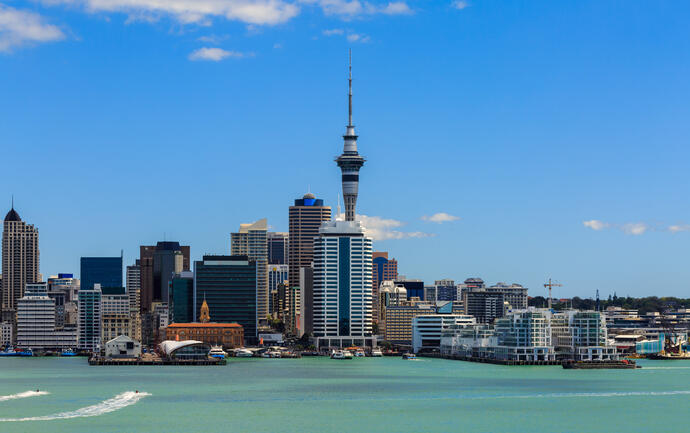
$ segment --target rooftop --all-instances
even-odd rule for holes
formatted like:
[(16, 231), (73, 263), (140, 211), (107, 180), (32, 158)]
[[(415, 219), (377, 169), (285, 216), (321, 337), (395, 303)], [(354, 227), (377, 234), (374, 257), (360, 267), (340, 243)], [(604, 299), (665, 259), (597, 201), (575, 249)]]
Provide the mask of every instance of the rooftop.
[(220, 327), (227, 328), (227, 327), (234, 328), (242, 328), (242, 325), (235, 323), (173, 323), (168, 325), (168, 328), (207, 328), (211, 327), (216, 328), (222, 328)]

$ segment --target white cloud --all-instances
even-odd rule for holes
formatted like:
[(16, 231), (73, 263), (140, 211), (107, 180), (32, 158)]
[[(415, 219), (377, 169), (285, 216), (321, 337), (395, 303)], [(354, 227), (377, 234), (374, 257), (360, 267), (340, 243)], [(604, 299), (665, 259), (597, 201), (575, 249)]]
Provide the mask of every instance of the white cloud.
[(688, 231), (690, 231), (690, 225), (686, 224), (681, 224), (683, 225), (672, 225), (668, 227), (668, 230), (673, 233), (683, 232)]
[(400, 1), (375, 4), (367, 1), (351, 0), (301, 0), (301, 3), (315, 5), (319, 6), (325, 15), (335, 15), (345, 19), (352, 18), (359, 16), (379, 14), (394, 15), (406, 15), (413, 14), (412, 9), (408, 6), (406, 2)]
[(347, 35), (347, 40), (352, 43), (357, 42), (362, 43), (366, 43), (370, 41), (370, 37), (369, 36), (364, 34), (351, 33)]
[(64, 34), (57, 26), (46, 23), (44, 19), (38, 14), (22, 10), (16, 9), (0, 4), (0, 52), (8, 52), (17, 47), (29, 44), (43, 43), (61, 40), (65, 38)]
[[(435, 234), (416, 231), (410, 232), (396, 230), (406, 224), (402, 221), (376, 216), (370, 216), (357, 214), (356, 218), (361, 221), (365, 229), (366, 234), (371, 237), (374, 241), (397, 239), (422, 238), (435, 236)], [(340, 214), (336, 216), (336, 220), (344, 220), (344, 214)]]
[(640, 235), (645, 233), (649, 228), (648, 224), (642, 223), (628, 223), (621, 226), (621, 229), (627, 234), (636, 235)]
[(463, 0), (456, 0), (452, 2), (452, 7), (457, 8), (455, 9), (461, 10), (466, 8), (469, 7), (469, 3), (467, 1)]
[(125, 13), (131, 17), (163, 15), (169, 15), (183, 24), (208, 24), (210, 18), (223, 17), (230, 20), (259, 25), (273, 25), (283, 23), (296, 16), (299, 12), (299, 8), (296, 4), (283, 0), (42, 0), (47, 4), (54, 4), (59, 3), (80, 6), (92, 13), (106, 12)]
[(461, 218), (444, 212), (440, 212), (434, 214), (430, 216), (423, 216), (420, 218), (424, 221), (436, 223), (440, 224), (446, 222), (458, 221)]
[(228, 57), (234, 57), (239, 58), (247, 56), (244, 53), (232, 51), (228, 51), (220, 48), (210, 47), (204, 47), (196, 50), (191, 53), (188, 58), (193, 61), (197, 61), (201, 60), (206, 61), (220, 61)]
[(344, 34), (344, 30), (342, 29), (326, 29), (328, 30), (323, 30), (322, 34), (326, 36), (342, 35)]
[(381, 13), (390, 15), (407, 14), (413, 14), (413, 12), (406, 3), (402, 2), (391, 2), (381, 9)]
[(208, 35), (197, 37), (197, 41), (206, 43), (217, 44), (229, 38), (229, 35), (220, 35), (210, 34), (212, 35)]
[(648, 231), (652, 228), (649, 224), (640, 222), (620, 224), (613, 224), (598, 220), (589, 220), (583, 222), (583, 225), (591, 229), (596, 231), (600, 231), (605, 229), (612, 228), (622, 231), (627, 234), (632, 235), (641, 235)]
[(609, 224), (599, 220), (589, 220), (583, 222), (583, 225), (596, 231), (599, 231), (609, 227)]

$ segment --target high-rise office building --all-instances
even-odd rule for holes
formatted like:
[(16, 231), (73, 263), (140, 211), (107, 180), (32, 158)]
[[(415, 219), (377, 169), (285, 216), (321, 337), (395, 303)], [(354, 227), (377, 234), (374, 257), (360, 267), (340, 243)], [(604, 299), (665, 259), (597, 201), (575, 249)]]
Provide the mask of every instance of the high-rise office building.
[(417, 279), (409, 279), (401, 276), (393, 282), (396, 286), (401, 285), (406, 289), (407, 293), (407, 299), (410, 300), (415, 297), (423, 301), (425, 300), (425, 290), (424, 281)]
[(69, 329), (58, 329), (56, 322), (56, 305), (55, 300), (48, 296), (47, 283), (33, 283), (26, 286), (24, 296), (17, 301), (17, 345), (22, 348), (40, 349), (58, 349), (75, 348), (77, 341), (76, 326)]
[(398, 264), (396, 260), (388, 258), (388, 252), (373, 252), (373, 257), (372, 261), (373, 265), (372, 270), (372, 282), (373, 318), (374, 322), (378, 322), (381, 318), (379, 316), (379, 290), (380, 286), (383, 281), (392, 281), (398, 278)]
[(458, 300), (457, 293), (458, 291), (454, 281), (455, 280), (445, 279), (443, 280), (438, 280), (434, 283), (436, 295), (436, 301), (454, 301)]
[(528, 289), (519, 284), (514, 283), (510, 285), (502, 282), (496, 284), (485, 289), (488, 293), (502, 293), (504, 296), (504, 301), (508, 303), (512, 309), (526, 309), (528, 306)]
[(284, 319), (286, 328), (290, 334), (297, 335), (296, 315), (300, 308), (299, 292), (298, 288), (301, 267), (312, 267), (313, 257), (314, 239), (319, 236), (319, 228), (322, 223), (331, 219), (331, 210), (330, 206), (324, 206), (323, 199), (317, 199), (312, 193), (307, 193), (300, 199), (294, 200), (294, 205), (289, 208), (288, 274), (289, 288), (286, 300), (288, 311)]
[(170, 318), (170, 323), (188, 323), (192, 322), (194, 315), (194, 280), (193, 272), (189, 271), (184, 271), (175, 275), (171, 282), (170, 298), (169, 302)]
[(137, 259), (134, 265), (127, 266), (126, 271), (126, 289), (129, 300), (130, 322), (132, 330), (130, 337), (137, 341), (141, 342), (142, 338), (141, 313), (141, 272), (140, 261)]
[(79, 322), (79, 336), (78, 345), (79, 349), (94, 351), (100, 345), (101, 331), (101, 306), (102, 294), (100, 284), (96, 283), (92, 289), (80, 289), (78, 294)]
[(267, 219), (264, 218), (253, 223), (247, 224), (241, 224), (239, 232), (231, 233), (231, 255), (236, 256), (243, 255), (247, 256), (256, 263), (256, 305), (259, 322), (265, 321), (269, 314), (269, 297), (268, 268)]
[(100, 284), (102, 288), (107, 287), (123, 287), (123, 256), (117, 257), (81, 257), (80, 264), (80, 269), (81, 289), (89, 290), (93, 288), (95, 284)]
[(19, 215), (12, 206), (11, 210), (6, 214), (3, 225), (2, 248), (2, 321), (15, 323), (16, 301), (23, 296), (26, 284), (40, 281), (39, 258), (39, 244), (38, 229), (33, 226), (22, 221)]
[(140, 256), (139, 263), (141, 270), (141, 291), (140, 300), (142, 313), (151, 313), (153, 309), (153, 303), (167, 302), (169, 285), (174, 273), (190, 270), (190, 247), (181, 245), (177, 242), (169, 241), (163, 241), (154, 246), (140, 246)]
[(268, 264), (287, 265), (288, 263), (288, 253), (289, 255), (288, 246), (289, 245), (288, 238), (289, 234), (284, 232), (268, 232), (267, 236), (268, 250)]
[(248, 344), (256, 343), (258, 322), (256, 306), (256, 262), (245, 256), (225, 256), (205, 255), (202, 261), (194, 261), (194, 322), (199, 321), (201, 305), (206, 300), (209, 307), (209, 313), (213, 320), (220, 323), (229, 323), (236, 322), (243, 326), (245, 339)]
[(288, 265), (284, 264), (268, 264), (268, 280), (269, 302), (269, 314), (276, 316), (272, 313), (276, 310), (273, 304), (274, 298), (272, 295), (279, 287), (279, 285), (287, 283), (288, 279)]
[(105, 343), (121, 335), (134, 338), (132, 323), (130, 312), (130, 300), (125, 287), (101, 287), (101, 347), (105, 347)]
[(478, 323), (492, 323), (497, 318), (503, 317), (505, 312), (504, 307), (504, 297), (503, 293), (494, 293), (488, 292), (483, 289), (470, 291), (465, 293), (464, 307), (465, 313), (475, 317)]
[(364, 235), (364, 229), (359, 221), (334, 221), (323, 223), (319, 231), (319, 237), (314, 240), (314, 266), (313, 327), (318, 347), (347, 347), (351, 345), (366, 346), (376, 345), (372, 333), (372, 239)]
[(342, 173), (342, 181), (343, 197), (345, 205), (345, 221), (355, 221), (356, 205), (358, 194), (359, 177), (358, 173), (366, 160), (358, 154), (357, 145), (357, 137), (352, 120), (352, 85), (351, 62), (349, 66), (348, 88), (349, 110), (349, 118), (344, 137), (344, 146), (343, 153), (335, 160)]

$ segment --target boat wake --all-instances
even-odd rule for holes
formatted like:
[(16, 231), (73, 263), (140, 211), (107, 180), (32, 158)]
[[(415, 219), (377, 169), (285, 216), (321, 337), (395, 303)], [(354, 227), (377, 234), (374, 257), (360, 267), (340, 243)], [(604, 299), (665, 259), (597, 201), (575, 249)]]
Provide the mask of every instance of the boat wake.
[(49, 392), (45, 391), (24, 391), (26, 392), (16, 393), (16, 394), (0, 396), (0, 402), (2, 402), (10, 400), (19, 399), (49, 394)]
[(148, 393), (128, 391), (120, 394), (110, 399), (104, 401), (98, 404), (82, 408), (72, 411), (43, 416), (20, 418), (0, 418), (0, 422), (44, 421), (49, 420), (65, 419), (85, 417), (92, 417), (101, 415), (119, 410), (136, 403), (143, 398), (152, 395)]
[(489, 398), (503, 398), (507, 399), (512, 398), (522, 399), (539, 398), (565, 398), (588, 397), (623, 397), (646, 396), (662, 396), (685, 395), (690, 395), (690, 390), (681, 390), (677, 391), (645, 391), (637, 392), (633, 391), (629, 392), (612, 392), (590, 393), (553, 393), (547, 394), (525, 395), (504, 396), (486, 397)]

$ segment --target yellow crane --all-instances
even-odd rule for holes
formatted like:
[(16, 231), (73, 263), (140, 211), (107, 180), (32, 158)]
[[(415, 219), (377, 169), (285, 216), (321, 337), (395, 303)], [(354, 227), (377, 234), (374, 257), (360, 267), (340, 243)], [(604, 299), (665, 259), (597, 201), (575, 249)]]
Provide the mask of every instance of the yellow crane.
[(552, 307), (552, 288), (555, 287), (562, 287), (563, 285), (558, 283), (554, 283), (550, 277), (548, 283), (545, 283), (543, 287), (548, 288), (549, 292), (548, 304), (548, 308), (551, 309)]

